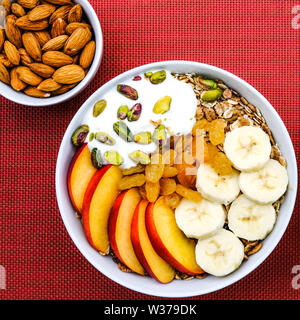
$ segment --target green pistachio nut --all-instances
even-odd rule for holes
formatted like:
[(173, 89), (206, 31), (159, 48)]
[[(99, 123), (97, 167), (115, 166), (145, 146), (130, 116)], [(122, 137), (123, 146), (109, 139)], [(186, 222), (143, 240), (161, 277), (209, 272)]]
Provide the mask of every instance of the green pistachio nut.
[(89, 132), (89, 126), (87, 125), (81, 125), (76, 129), (72, 135), (71, 139), (74, 146), (79, 147), (84, 144), (86, 138)]
[(150, 82), (153, 84), (158, 84), (163, 82), (166, 78), (166, 71), (164, 70), (160, 70), (162, 71), (158, 71), (152, 74), (150, 78)]
[(145, 78), (149, 78), (154, 74), (151, 72), (146, 72), (148, 73), (144, 73)]
[(119, 84), (118, 86), (117, 84), (117, 91), (126, 97), (132, 100), (136, 100), (138, 99), (138, 95), (137, 91), (133, 88), (127, 85), (123, 84)]
[(141, 132), (135, 135), (134, 136), (134, 140), (136, 143), (145, 145), (146, 144), (150, 144), (152, 142), (151, 137), (151, 132), (147, 131), (148, 132)]
[(96, 132), (95, 135), (95, 139), (100, 142), (104, 144), (110, 145), (114, 145), (116, 143), (115, 139), (111, 137), (111, 136), (104, 132)]
[(195, 75), (194, 80), (196, 83), (197, 84), (203, 87), (203, 86), (208, 89), (216, 89), (217, 87), (217, 83), (213, 80), (209, 79), (205, 79), (200, 76), (196, 76)]
[(117, 117), (119, 120), (123, 120), (126, 119), (128, 111), (129, 111), (129, 109), (127, 105), (123, 105), (119, 107), (117, 113)]
[(116, 133), (124, 140), (127, 142), (133, 142), (134, 140), (134, 139), (133, 135), (131, 131), (125, 123), (126, 122), (120, 121), (113, 123), (113, 128)]
[(96, 148), (93, 148), (91, 154), (91, 160), (93, 165), (96, 169), (100, 169), (103, 165), (101, 154), (100, 150)]
[(157, 145), (161, 146), (165, 145), (166, 141), (167, 141), (166, 132), (165, 126), (162, 124), (155, 128), (152, 139)]
[(169, 96), (164, 96), (155, 103), (153, 110), (154, 113), (159, 114), (163, 114), (169, 110), (172, 98)]
[(122, 164), (124, 160), (122, 156), (116, 151), (115, 150), (105, 151), (104, 156), (105, 160), (111, 164), (118, 166)]
[(93, 110), (93, 115), (94, 117), (98, 117), (105, 109), (107, 104), (106, 100), (102, 99), (95, 103)]
[(94, 138), (94, 133), (92, 133), (94, 132), (90, 133), (89, 138), (90, 143)]
[(222, 95), (222, 90), (218, 88), (216, 89), (209, 90), (207, 91), (203, 91), (201, 95), (201, 99), (204, 101), (211, 102), (219, 99)]
[(142, 110), (142, 105), (139, 103), (136, 104), (128, 111), (127, 116), (128, 121), (132, 122), (133, 121), (137, 121), (140, 117)]
[(138, 150), (129, 154), (129, 158), (134, 162), (138, 164), (141, 164), (146, 165), (150, 163), (150, 159), (149, 155), (139, 150)]

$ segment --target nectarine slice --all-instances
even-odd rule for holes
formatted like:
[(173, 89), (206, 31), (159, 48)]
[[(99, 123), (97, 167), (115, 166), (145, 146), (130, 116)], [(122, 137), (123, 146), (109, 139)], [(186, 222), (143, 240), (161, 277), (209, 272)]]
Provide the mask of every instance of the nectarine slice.
[(108, 223), (109, 215), (112, 207), (119, 193), (118, 185), (122, 175), (120, 168), (112, 165), (106, 165), (96, 172), (91, 179), (86, 190), (83, 201), (82, 220), (85, 233), (90, 244), (97, 250), (104, 254), (108, 254), (109, 250)]
[(91, 159), (91, 153), (86, 142), (77, 152), (74, 156), (71, 162), (69, 167), (67, 180), (69, 195), (74, 208), (78, 213), (82, 213), (82, 207), (84, 195), (87, 188), (89, 182), (97, 170), (93, 165)]
[(121, 262), (133, 271), (139, 274), (144, 275), (145, 273), (144, 269), (138, 259), (136, 255), (132, 244), (131, 237), (131, 227), (133, 215), (136, 208), (138, 204), (141, 199), (139, 192), (134, 187), (120, 194), (116, 200), (111, 212), (109, 220), (109, 238), (111, 246), (114, 252)]
[(149, 202), (145, 200), (141, 200), (138, 205), (134, 213), (131, 228), (131, 238), (134, 249), (137, 256), (139, 260), (150, 276), (162, 283), (166, 283), (170, 282), (174, 279), (175, 275), (175, 271), (173, 267), (164, 260), (157, 254), (152, 245), (148, 236), (145, 223), (145, 214), (147, 206)]
[(187, 238), (177, 226), (173, 210), (164, 204), (163, 198), (159, 198), (156, 202), (149, 204), (146, 211), (146, 227), (151, 242), (156, 252), (165, 260), (176, 269), (181, 272), (191, 275), (195, 275), (203, 273), (205, 272), (197, 265), (195, 255), (195, 242), (192, 240)]

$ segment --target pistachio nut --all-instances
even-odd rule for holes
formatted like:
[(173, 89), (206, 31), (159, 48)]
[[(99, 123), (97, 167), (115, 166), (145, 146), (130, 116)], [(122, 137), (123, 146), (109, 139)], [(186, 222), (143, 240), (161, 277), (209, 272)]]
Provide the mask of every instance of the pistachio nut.
[(100, 142), (108, 145), (114, 145), (116, 143), (115, 139), (111, 137), (111, 136), (104, 132), (96, 132), (95, 135), (95, 139)]
[(207, 91), (203, 91), (201, 95), (201, 100), (209, 102), (217, 100), (222, 96), (222, 90), (218, 88), (216, 89), (209, 90)]
[(94, 117), (98, 117), (104, 110), (105, 109), (107, 104), (106, 100), (102, 99), (95, 103), (93, 110), (93, 115)]
[(139, 144), (150, 144), (152, 140), (151, 139), (151, 132), (147, 131), (145, 132), (141, 132), (135, 135), (134, 136), (134, 141)]
[(135, 104), (127, 113), (127, 117), (128, 121), (132, 122), (133, 121), (137, 121), (140, 117), (142, 110), (142, 105), (139, 103)]
[(145, 78), (149, 78), (154, 74), (151, 72), (148, 72), (144, 73)]
[(150, 76), (150, 82), (153, 84), (158, 84), (163, 82), (166, 78), (166, 71), (164, 70), (160, 70), (162, 71), (158, 71), (154, 73)]
[(134, 162), (138, 164), (141, 164), (146, 165), (150, 163), (150, 159), (149, 155), (139, 150), (132, 152), (129, 154), (129, 158)]
[(203, 86), (209, 89), (215, 89), (217, 88), (217, 84), (214, 80), (208, 79), (204, 79), (200, 76), (196, 76), (198, 77), (194, 77), (194, 81), (198, 84)]
[(125, 123), (126, 122), (120, 121), (113, 123), (113, 128), (116, 133), (124, 140), (128, 142), (133, 142), (134, 140), (134, 138), (131, 132), (131, 131)]
[(128, 111), (129, 111), (129, 109), (127, 105), (123, 105), (119, 107), (117, 113), (117, 117), (119, 120), (123, 120), (126, 119)]
[(160, 146), (163, 146), (166, 142), (167, 141), (166, 132), (165, 126), (162, 124), (155, 128), (152, 138), (155, 143)]
[(87, 125), (81, 125), (76, 129), (72, 135), (72, 137), (71, 139), (74, 146), (79, 147), (83, 144), (89, 132), (89, 126)]
[(117, 84), (117, 91), (126, 97), (133, 100), (137, 100), (138, 99), (138, 95), (137, 91), (133, 88), (127, 85), (123, 84), (119, 84), (118, 86)]
[(92, 133), (94, 132), (90, 133), (89, 138), (90, 143), (94, 138), (94, 133)]
[(101, 154), (100, 150), (96, 148), (93, 148), (91, 154), (91, 160), (93, 165), (96, 169), (100, 169), (103, 165)]
[(116, 151), (115, 150), (105, 151), (104, 156), (105, 160), (111, 164), (118, 166), (122, 164), (124, 160), (122, 156)]
[(153, 110), (154, 113), (158, 114), (162, 114), (166, 112), (170, 109), (171, 100), (172, 100), (170, 96), (164, 96), (155, 103)]

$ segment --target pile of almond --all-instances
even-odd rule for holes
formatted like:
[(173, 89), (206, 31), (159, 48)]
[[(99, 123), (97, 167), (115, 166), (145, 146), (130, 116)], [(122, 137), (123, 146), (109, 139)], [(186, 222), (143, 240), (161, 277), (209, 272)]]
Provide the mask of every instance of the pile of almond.
[(44, 98), (64, 93), (77, 85), (86, 75), (93, 60), (95, 52), (95, 42), (93, 38), (91, 25), (84, 18), (83, 10), (80, 4), (72, 3), (72, 0), (18, 0), (13, 3), (9, 0), (0, 0), (0, 81), (10, 85), (15, 91), (21, 91), (30, 96)]

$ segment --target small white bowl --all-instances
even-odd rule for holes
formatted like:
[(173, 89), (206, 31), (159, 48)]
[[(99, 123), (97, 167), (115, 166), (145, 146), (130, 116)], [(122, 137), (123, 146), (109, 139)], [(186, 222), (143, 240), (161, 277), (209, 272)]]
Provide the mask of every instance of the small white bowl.
[(83, 80), (77, 85), (66, 93), (60, 95), (47, 98), (37, 98), (29, 96), (21, 92), (16, 91), (8, 85), (0, 81), (0, 91), (1, 95), (8, 99), (12, 101), (23, 105), (34, 106), (38, 107), (58, 104), (66, 101), (72, 98), (77, 95), (83, 90), (85, 89), (90, 82), (94, 77), (99, 68), (101, 62), (103, 50), (103, 38), (102, 31), (98, 17), (90, 3), (86, 0), (74, 0), (74, 2), (81, 5), (86, 16), (88, 20), (92, 27), (96, 45), (95, 55), (92, 63), (88, 72)]
[[(187, 297), (200, 295), (215, 291), (230, 285), (246, 276), (261, 264), (275, 248), (288, 226), (293, 210), (297, 192), (297, 165), (294, 150), (290, 137), (284, 124), (272, 105), (253, 87), (238, 77), (224, 70), (208, 65), (194, 62), (182, 61), (168, 61), (149, 64), (128, 71), (109, 81), (88, 98), (76, 114), (67, 129), (61, 144), (57, 159), (56, 176), (56, 189), (57, 199), (62, 218), (69, 234), (77, 247), (84, 256), (95, 268), (114, 281), (130, 289), (146, 294), (164, 297)], [(111, 258), (102, 256), (90, 246), (84, 234), (80, 220), (75, 217), (75, 213), (68, 195), (67, 184), (67, 170), (75, 151), (71, 143), (71, 136), (73, 132), (81, 123), (83, 117), (92, 103), (113, 87), (125, 80), (138, 74), (160, 68), (168, 70), (172, 72), (183, 73), (195, 72), (213, 78), (221, 79), (230, 87), (236, 90), (250, 102), (259, 108), (266, 120), (283, 155), (286, 159), (288, 165), (289, 187), (274, 229), (263, 242), (263, 248), (255, 254), (249, 257), (249, 260), (244, 262), (241, 267), (228, 276), (218, 278), (210, 275), (204, 279), (193, 279), (189, 281), (183, 281), (175, 280), (168, 284), (161, 284), (148, 277), (143, 277), (133, 273), (125, 273), (121, 272)]]

